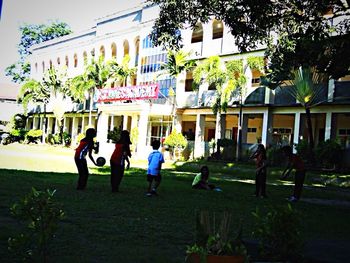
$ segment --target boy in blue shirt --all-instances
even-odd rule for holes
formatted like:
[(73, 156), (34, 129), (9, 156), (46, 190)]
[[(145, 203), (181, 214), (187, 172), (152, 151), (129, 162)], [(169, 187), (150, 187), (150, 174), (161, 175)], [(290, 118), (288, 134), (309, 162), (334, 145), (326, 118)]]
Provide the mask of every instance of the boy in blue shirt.
[[(146, 196), (150, 197), (153, 195), (157, 195), (156, 189), (157, 189), (160, 184), (161, 180), (161, 177), (160, 172), (162, 163), (164, 163), (164, 158), (161, 152), (159, 151), (158, 150), (160, 146), (160, 140), (156, 140), (152, 142), (152, 146), (153, 150), (150, 154), (148, 158), (148, 160), (147, 181), (149, 182), (148, 190)], [(152, 188), (153, 181), (155, 181), (154, 185)]]

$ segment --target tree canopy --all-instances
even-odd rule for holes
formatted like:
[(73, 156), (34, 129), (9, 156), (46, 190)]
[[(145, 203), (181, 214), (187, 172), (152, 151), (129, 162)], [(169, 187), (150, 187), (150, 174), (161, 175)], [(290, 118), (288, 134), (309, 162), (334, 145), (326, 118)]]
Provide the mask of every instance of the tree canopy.
[(62, 36), (66, 35), (72, 32), (70, 28), (66, 23), (62, 22), (53, 22), (49, 24), (41, 24), (37, 25), (33, 24), (28, 24), (20, 26), (19, 30), (21, 34), (21, 38), (18, 47), (18, 52), (21, 58), (17, 62), (7, 67), (5, 71), (7, 76), (11, 76), (13, 82), (21, 83), (25, 81), (29, 76), (30, 72), (30, 64), (26, 60), (27, 56), (31, 54), (30, 48), (34, 45)]
[(235, 43), (242, 52), (255, 49), (260, 44), (267, 46), (266, 55), (269, 59), (269, 69), (267, 76), (271, 87), (277, 86), (282, 80), (289, 79), (291, 70), (306, 65), (315, 67), (321, 72), (327, 73), (329, 77), (338, 78), (349, 73), (350, 60), (343, 59), (350, 56), (350, 37), (349, 33), (350, 27), (350, 20), (346, 17), (350, 15), (350, 10), (346, 1), (338, 0), (290, 0), (286, 1), (264, 0), (210, 0), (206, 1), (198, 0), (189, 1), (183, 0), (149, 0), (149, 2), (160, 5), (160, 16), (156, 19), (152, 34), (152, 39), (155, 45), (163, 45), (174, 48), (180, 48), (182, 39), (180, 31), (187, 28), (194, 28), (198, 21), (205, 23), (213, 18), (223, 21), (235, 38)]

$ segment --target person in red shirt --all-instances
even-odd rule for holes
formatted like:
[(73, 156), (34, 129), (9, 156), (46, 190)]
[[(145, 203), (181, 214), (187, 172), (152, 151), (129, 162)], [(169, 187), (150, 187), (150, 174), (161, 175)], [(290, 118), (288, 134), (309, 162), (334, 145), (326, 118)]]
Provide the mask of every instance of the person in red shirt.
[(267, 164), (266, 151), (264, 145), (262, 144), (258, 144), (257, 150), (250, 156), (250, 159), (255, 159), (256, 163), (256, 174), (255, 181), (256, 187), (255, 196), (258, 197), (265, 198), (267, 197), (266, 192), (266, 186), (267, 168), (266, 170)]
[(131, 144), (129, 132), (127, 130), (123, 130), (121, 133), (120, 139), (116, 142), (114, 151), (111, 156), (110, 160), (111, 172), (111, 182), (112, 192), (119, 192), (119, 186), (124, 175), (125, 166), (125, 162), (127, 163), (127, 167), (126, 168), (128, 169), (130, 165), (129, 158), (130, 156), (131, 158), (130, 145)]
[(298, 201), (300, 199), (306, 172), (305, 171), (305, 167), (304, 163), (300, 157), (296, 154), (293, 154), (293, 149), (289, 146), (285, 146), (281, 148), (283, 153), (286, 157), (288, 162), (286, 167), (282, 174), (281, 179), (284, 179), (288, 177), (293, 169), (295, 169), (295, 172), (294, 177), (295, 183), (293, 195), (289, 198), (289, 201), (294, 202)]
[(77, 190), (84, 190), (86, 187), (89, 174), (88, 166), (87, 165), (86, 155), (88, 155), (92, 162), (96, 165), (97, 165), (92, 155), (92, 151), (94, 146), (94, 142), (93, 140), (96, 136), (96, 131), (94, 128), (90, 128), (86, 130), (86, 134), (85, 138), (82, 139), (79, 144), (75, 151), (75, 155), (74, 157), (76, 165), (78, 170), (79, 176), (77, 187)]

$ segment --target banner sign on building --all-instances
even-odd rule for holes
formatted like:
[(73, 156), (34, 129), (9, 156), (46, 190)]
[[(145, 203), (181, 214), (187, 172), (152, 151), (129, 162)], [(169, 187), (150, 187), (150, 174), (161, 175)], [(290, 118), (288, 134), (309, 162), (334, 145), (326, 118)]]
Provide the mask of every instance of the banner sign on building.
[(159, 84), (149, 84), (147, 85), (139, 85), (135, 86), (121, 87), (105, 89), (97, 89), (95, 94), (97, 102), (107, 102), (123, 100), (136, 100), (151, 99), (158, 98), (159, 88)]

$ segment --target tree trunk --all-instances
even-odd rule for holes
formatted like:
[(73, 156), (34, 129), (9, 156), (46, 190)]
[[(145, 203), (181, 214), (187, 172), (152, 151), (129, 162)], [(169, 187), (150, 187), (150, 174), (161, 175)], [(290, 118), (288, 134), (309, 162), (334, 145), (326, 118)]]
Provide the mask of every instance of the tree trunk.
[(216, 149), (216, 153), (217, 153), (219, 157), (220, 155), (220, 146), (219, 141), (221, 138), (221, 113), (219, 110), (216, 114), (216, 120), (215, 135)]
[(309, 139), (309, 144), (311, 149), (315, 148), (314, 147), (314, 141), (312, 125), (311, 117), (310, 108), (306, 107), (305, 109), (306, 113), (307, 124)]
[(46, 137), (46, 122), (47, 124), (46, 119), (46, 103), (44, 103), (44, 107), (43, 118), (43, 132), (42, 139), (42, 143), (45, 143)]
[(238, 135), (237, 139), (236, 154), (236, 161), (240, 161), (241, 160), (242, 146), (242, 126), (243, 118), (242, 113), (243, 109), (242, 100), (240, 103), (239, 117), (238, 122)]
[[(93, 90), (90, 94), (90, 98), (89, 111), (89, 119), (88, 124), (90, 128), (92, 125), (92, 116), (93, 104), (93, 100), (94, 92)], [(82, 127), (83, 130), (86, 130), (84, 129), (86, 128)]]

